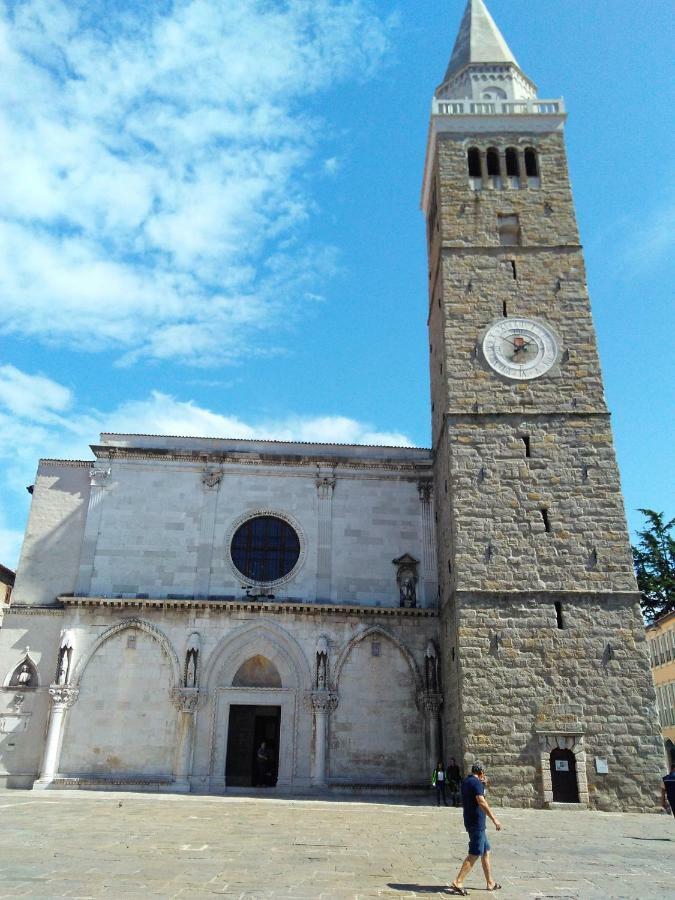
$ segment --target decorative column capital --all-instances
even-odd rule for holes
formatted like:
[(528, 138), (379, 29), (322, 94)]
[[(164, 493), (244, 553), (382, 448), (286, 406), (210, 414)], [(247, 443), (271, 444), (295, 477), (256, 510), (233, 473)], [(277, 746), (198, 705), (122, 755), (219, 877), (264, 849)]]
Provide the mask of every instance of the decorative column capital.
[(89, 471), (90, 483), (91, 485), (100, 487), (105, 485), (109, 480), (111, 476), (111, 467), (103, 468), (104, 467), (93, 466)]
[(329, 475), (325, 476), (318, 474), (315, 481), (318, 493), (320, 499), (329, 499), (332, 495), (336, 482), (335, 476)]
[(208, 489), (213, 489), (217, 488), (221, 481), (224, 473), (220, 470), (208, 470), (208, 469), (202, 473), (201, 478), (202, 484)]
[(54, 707), (70, 708), (77, 699), (79, 695), (79, 688), (70, 686), (53, 683), (49, 687), (49, 693), (51, 698), (51, 702)]
[(309, 698), (312, 709), (315, 713), (329, 714), (337, 708), (339, 700), (337, 693), (326, 691), (315, 691), (310, 694)]
[(199, 690), (196, 688), (175, 688), (172, 693), (172, 700), (178, 708), (180, 712), (192, 715), (196, 711), (199, 700)]
[(443, 698), (442, 694), (438, 693), (425, 692), (421, 698), (422, 704), (426, 712), (430, 716), (438, 716), (438, 715), (443, 704)]
[(417, 487), (421, 503), (428, 503), (431, 501), (433, 494), (433, 482), (428, 479), (418, 480)]

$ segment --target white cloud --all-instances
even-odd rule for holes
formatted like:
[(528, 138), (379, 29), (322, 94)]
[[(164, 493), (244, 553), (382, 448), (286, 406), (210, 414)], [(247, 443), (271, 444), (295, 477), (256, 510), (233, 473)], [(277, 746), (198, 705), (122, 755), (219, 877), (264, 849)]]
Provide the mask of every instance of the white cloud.
[(140, 354), (203, 363), (231, 360), (281, 319), (287, 300), (302, 297), (307, 282), (319, 282), (324, 255), (303, 247), (300, 230), (313, 211), (300, 173), (321, 139), (322, 124), (304, 113), (312, 96), (348, 78), (367, 76), (386, 53), (388, 25), (371, 13), (370, 0), (288, 0), (283, 5), (251, 0), (187, 0), (179, 4), (94, 4), (81, 0), (0, 0), (0, 184), (0, 295), (4, 299), (1, 329), (85, 349), (118, 348), (128, 363)]
[(96, 441), (101, 431), (213, 437), (258, 438), (274, 440), (402, 446), (415, 446), (403, 432), (376, 430), (371, 424), (340, 415), (290, 416), (280, 419), (245, 421), (157, 391), (152, 391), (142, 400), (130, 401), (108, 410), (84, 409), (67, 388), (44, 376), (25, 373), (12, 366), (1, 366), (0, 371), (0, 431), (4, 439), (0, 444), (0, 562), (11, 567), (16, 564), (22, 533), (21, 529), (28, 507), (25, 487), (33, 482), (38, 458), (91, 459), (89, 444)]

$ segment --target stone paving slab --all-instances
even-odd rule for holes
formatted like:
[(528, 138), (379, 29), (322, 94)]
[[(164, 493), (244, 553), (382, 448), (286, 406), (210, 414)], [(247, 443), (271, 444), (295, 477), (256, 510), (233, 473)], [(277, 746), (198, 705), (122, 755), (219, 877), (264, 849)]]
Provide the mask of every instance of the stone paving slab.
[[(365, 900), (369, 898), (439, 898), (453, 896), (447, 888), (467, 851), (460, 810), (389, 803), (171, 795), (10, 791), (0, 794), (0, 897), (90, 898), (165, 897), (314, 900)], [(675, 898), (675, 819), (665, 815), (501, 809), (497, 812), (505, 828), (498, 834), (490, 827), (494, 875), (503, 885), (499, 898), (578, 900), (601, 898)], [(479, 863), (465, 883), (473, 897), (488, 899)]]

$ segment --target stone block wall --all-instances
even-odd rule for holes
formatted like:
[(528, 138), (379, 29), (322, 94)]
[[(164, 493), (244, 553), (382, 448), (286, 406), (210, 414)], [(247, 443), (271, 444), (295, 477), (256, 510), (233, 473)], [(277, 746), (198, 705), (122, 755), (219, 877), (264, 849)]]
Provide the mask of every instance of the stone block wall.
[[(542, 762), (539, 733), (553, 727), (560, 735), (581, 733), (585, 752), (585, 770), (590, 806), (607, 811), (624, 809), (656, 811), (663, 754), (657, 728), (654, 690), (648, 668), (644, 630), (636, 595), (613, 595), (481, 594), (459, 593), (456, 597), (457, 635), (462, 704), (461, 716), (465, 766), (479, 758), (489, 769), (491, 803), (537, 807), (543, 804)], [(594, 762), (597, 756), (608, 760), (608, 774), (597, 774)], [(554, 600), (561, 602), (564, 628), (558, 628)], [(559, 709), (569, 709), (571, 714), (560, 713), (558, 721), (548, 725)]]

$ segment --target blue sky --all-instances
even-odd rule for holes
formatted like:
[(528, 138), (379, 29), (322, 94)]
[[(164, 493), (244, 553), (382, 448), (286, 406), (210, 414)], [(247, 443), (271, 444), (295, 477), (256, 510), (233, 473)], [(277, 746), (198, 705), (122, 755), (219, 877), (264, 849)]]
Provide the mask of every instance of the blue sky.
[[(88, 445), (102, 430), (291, 438), (330, 441), (427, 444), (429, 440), (425, 243), (419, 193), (431, 96), (447, 64), (464, 6), (463, 0), (394, 3), (377, 0), (262, 0), (157, 2), (54, 0), (0, 0), (0, 307), (0, 562), (15, 565), (29, 504), (27, 493), (39, 456), (89, 458)], [(669, 33), (673, 7), (664, 0), (629, 0), (544, 2), (491, 0), (489, 8), (541, 97), (566, 97), (570, 167), (630, 524), (640, 525), (639, 505), (673, 513), (673, 357), (672, 246), (675, 229), (675, 194), (670, 161), (673, 77)]]

